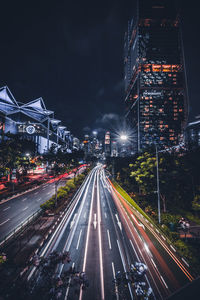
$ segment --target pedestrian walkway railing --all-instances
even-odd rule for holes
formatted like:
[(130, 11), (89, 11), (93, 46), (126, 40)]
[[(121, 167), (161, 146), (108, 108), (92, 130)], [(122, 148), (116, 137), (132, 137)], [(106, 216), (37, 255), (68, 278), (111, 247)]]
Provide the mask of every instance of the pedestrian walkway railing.
[(39, 209), (27, 218), (16, 227), (10, 232), (1, 240), (0, 241), (0, 248), (2, 248), (10, 241), (15, 238), (25, 230), (30, 224), (32, 222), (40, 215), (42, 214), (42, 209)]

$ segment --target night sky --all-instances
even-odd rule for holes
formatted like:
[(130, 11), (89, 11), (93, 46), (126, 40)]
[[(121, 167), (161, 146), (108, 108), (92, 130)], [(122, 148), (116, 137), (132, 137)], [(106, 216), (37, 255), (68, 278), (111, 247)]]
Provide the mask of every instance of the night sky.
[[(124, 1), (111, 0), (103, 1), (66, 1), (61, 0), (49, 1), (29, 1), (25, 2), (17, 1), (5, 1), (1, 5), (0, 28), (1, 35), (0, 52), (0, 63), (1, 69), (0, 86), (7, 85), (17, 100), (23, 102), (27, 102), (40, 97), (44, 99), (47, 109), (55, 111), (55, 118), (62, 120), (63, 124), (77, 136), (80, 137), (89, 130), (107, 127), (110, 121), (118, 122), (119, 116), (123, 116), (124, 109), (123, 100), (124, 91), (123, 80), (123, 42), (128, 20), (132, 17), (134, 0)], [(190, 102), (190, 121), (195, 119), (195, 116), (200, 115), (199, 79), (200, 61), (200, 23), (199, 12), (196, 1), (182, 1), (183, 37), (185, 52)]]

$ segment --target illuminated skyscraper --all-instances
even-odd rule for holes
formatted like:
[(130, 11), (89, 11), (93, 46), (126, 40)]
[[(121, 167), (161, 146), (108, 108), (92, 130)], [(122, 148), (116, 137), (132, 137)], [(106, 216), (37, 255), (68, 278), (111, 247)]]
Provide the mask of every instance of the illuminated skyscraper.
[(105, 135), (105, 154), (106, 156), (110, 156), (111, 154), (111, 146), (110, 137), (110, 133), (108, 130)]
[(188, 102), (184, 59), (181, 33), (180, 30), (180, 22), (177, 5), (175, 0), (138, 0), (135, 10), (135, 16), (128, 24), (128, 30), (125, 36), (124, 52), (125, 82), (125, 92), (126, 116), (128, 121), (135, 132), (136, 140), (135, 149), (139, 150), (144, 147), (153, 142), (152, 137), (156, 135), (157, 143), (162, 147), (168, 147), (176, 145), (181, 141), (184, 127), (186, 126), (188, 110)]

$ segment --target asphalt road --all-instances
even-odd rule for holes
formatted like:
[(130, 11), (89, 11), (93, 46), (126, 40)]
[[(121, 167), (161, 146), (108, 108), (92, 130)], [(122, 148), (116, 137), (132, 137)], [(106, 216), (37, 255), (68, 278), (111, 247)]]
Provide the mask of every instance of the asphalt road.
[[(28, 191), (5, 202), (0, 204), (0, 242), (6, 236), (10, 233), (25, 220), (33, 214), (40, 209), (40, 205), (50, 198), (51, 196), (55, 194), (55, 182), (46, 183), (38, 187), (31, 191)], [(68, 175), (67, 177), (63, 178), (58, 187), (65, 184), (67, 178), (69, 178), (74, 175)]]
[[(87, 278), (89, 282), (89, 287), (83, 290), (79, 285), (69, 285), (66, 289), (61, 299), (85, 300), (122, 299), (138, 299), (135, 293), (134, 286), (130, 283), (118, 286), (114, 282), (115, 276), (118, 271), (125, 274), (129, 269), (131, 263), (140, 262), (147, 264), (148, 269), (143, 281), (145, 282), (147, 290), (150, 286), (153, 290), (151, 299), (164, 299), (180, 287), (193, 279), (184, 263), (177, 256), (175, 250), (171, 248), (153, 226), (148, 222), (136, 211), (130, 206), (126, 202), (116, 191), (106, 176), (102, 165), (98, 165), (91, 172), (86, 179), (67, 212), (63, 214), (62, 219), (58, 227), (40, 253), (40, 256), (48, 256), (49, 253), (55, 250), (59, 252), (65, 251), (69, 251), (71, 259), (70, 266), (74, 268), (77, 272), (85, 272)], [(60, 264), (57, 272), (60, 274), (70, 268), (68, 264)], [(29, 279), (37, 273), (37, 270), (34, 266), (29, 274)]]

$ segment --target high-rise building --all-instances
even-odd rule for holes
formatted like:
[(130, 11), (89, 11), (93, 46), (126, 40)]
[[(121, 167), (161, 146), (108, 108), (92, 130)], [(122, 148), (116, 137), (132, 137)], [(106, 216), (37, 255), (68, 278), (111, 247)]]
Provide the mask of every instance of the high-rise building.
[(128, 23), (128, 29), (125, 38), (124, 50), (125, 54), (124, 60), (125, 74), (125, 100), (127, 121), (131, 124), (135, 134), (135, 150), (139, 150), (151, 143), (153, 138), (163, 147), (175, 146), (182, 140), (184, 127), (186, 126), (188, 110), (188, 102), (184, 58), (179, 15), (176, 0), (138, 0), (134, 11), (135, 15), (132, 20)]
[(105, 135), (105, 156), (107, 157), (111, 155), (111, 144), (110, 137), (110, 133), (108, 130)]

